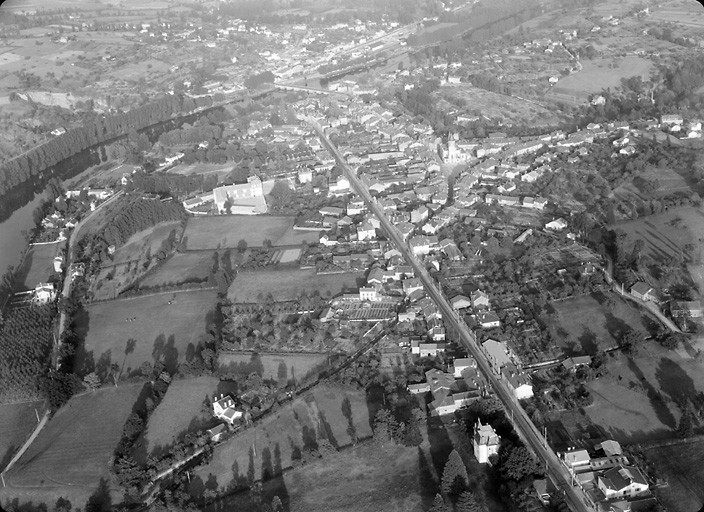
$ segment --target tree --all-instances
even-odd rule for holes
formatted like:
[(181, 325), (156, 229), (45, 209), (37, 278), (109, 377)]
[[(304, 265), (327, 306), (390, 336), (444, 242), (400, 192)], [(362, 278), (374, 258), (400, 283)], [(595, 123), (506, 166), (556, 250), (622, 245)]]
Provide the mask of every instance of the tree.
[(244, 253), (247, 249), (248, 245), (245, 239), (240, 239), (237, 244), (237, 249), (239, 253)]
[(83, 382), (87, 388), (92, 391), (100, 387), (101, 381), (99, 377), (95, 372), (91, 372), (84, 377)]
[(451, 507), (446, 503), (441, 494), (436, 494), (435, 499), (434, 497), (433, 503), (429, 512), (452, 512)]
[(684, 409), (684, 410), (677, 428), (677, 432), (679, 436), (684, 437), (689, 437), (693, 435), (694, 427), (695, 415), (690, 402), (688, 402)]
[(621, 335), (620, 340), (620, 344), (623, 351), (627, 354), (632, 355), (636, 354), (639, 347), (645, 339), (645, 334), (642, 332), (634, 329), (630, 329)]
[(474, 495), (471, 491), (463, 491), (460, 495), (457, 501), (456, 506), (456, 512), (480, 512), (484, 509), (477, 501)]
[(514, 446), (506, 449), (502, 455), (499, 465), (499, 471), (504, 479), (518, 481), (527, 476), (540, 473), (540, 466), (538, 462), (528, 450), (525, 446)]
[(454, 497), (458, 495), (467, 488), (469, 479), (466, 468), (457, 450), (453, 450), (450, 454), (448, 460), (445, 465), (442, 476), (441, 485), (442, 492), (447, 495)]

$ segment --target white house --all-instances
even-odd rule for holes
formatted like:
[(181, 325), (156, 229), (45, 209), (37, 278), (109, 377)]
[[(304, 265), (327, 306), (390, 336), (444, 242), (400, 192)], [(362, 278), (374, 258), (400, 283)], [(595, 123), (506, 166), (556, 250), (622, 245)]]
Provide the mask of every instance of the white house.
[(56, 291), (53, 283), (38, 283), (35, 288), (33, 296), (33, 300), (38, 303), (46, 303), (50, 302), (54, 300), (56, 296)]
[(54, 270), (57, 274), (58, 273), (62, 272), (64, 261), (64, 260), (62, 256), (56, 256), (53, 260), (53, 264)]
[(232, 425), (242, 420), (244, 415), (242, 411), (236, 409), (234, 400), (228, 395), (222, 395), (213, 402), (213, 415), (218, 418)]
[(465, 358), (458, 358), (453, 361), (454, 373), (455, 378), (462, 378), (462, 372), (467, 369), (472, 369), (477, 368), (477, 363), (475, 359), (471, 357)]
[(603, 474), (599, 475), (597, 485), (607, 500), (618, 498), (631, 498), (645, 493), (649, 490), (649, 486), (644, 476), (640, 470), (634, 466), (622, 466), (607, 470)]
[(475, 425), (473, 441), (474, 455), (480, 464), (484, 464), (489, 462), (489, 457), (498, 454), (501, 438), (495, 431), (492, 426), (487, 424), (485, 425), (478, 419)]
[(499, 373), (502, 367), (512, 362), (509, 356), (509, 351), (507, 346), (504, 342), (500, 342), (493, 339), (488, 339), (482, 343), (482, 347), (485, 353), (486, 354), (494, 372)]
[(372, 240), (376, 238), (376, 231), (373, 225), (369, 222), (365, 222), (357, 228), (358, 241), (362, 241), (367, 240)]
[(500, 326), (500, 320), (497, 314), (493, 311), (482, 311), (477, 314), (477, 321), (482, 328), (487, 329), (495, 328)]
[(472, 303), (472, 307), (476, 309), (488, 308), (490, 304), (489, 299), (489, 295), (485, 292), (481, 290), (477, 290), (474, 292), (472, 292), (471, 297)]
[(566, 228), (568, 224), (567, 223), (563, 218), (559, 218), (550, 222), (546, 223), (545, 228), (554, 231), (561, 231)]
[(517, 400), (527, 399), (533, 397), (533, 388), (530, 378), (526, 373), (519, 371), (513, 363), (507, 363), (501, 370), (501, 372), (504, 377), (513, 391)]
[(452, 307), (456, 310), (460, 310), (471, 307), (472, 303), (470, 299), (463, 295), (457, 295), (450, 300)]
[(342, 176), (340, 176), (335, 183), (331, 183), (329, 186), (329, 194), (337, 196), (346, 194), (350, 192), (350, 183), (348, 179)]

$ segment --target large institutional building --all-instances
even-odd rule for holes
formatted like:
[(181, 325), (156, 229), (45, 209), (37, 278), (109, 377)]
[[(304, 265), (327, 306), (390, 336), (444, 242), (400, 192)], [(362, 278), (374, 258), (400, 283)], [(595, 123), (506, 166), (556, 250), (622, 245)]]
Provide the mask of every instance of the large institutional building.
[(227, 213), (229, 203), (229, 213), (234, 214), (255, 214), (266, 213), (267, 209), (262, 182), (260, 178), (256, 176), (250, 176), (245, 184), (230, 185), (218, 187), (213, 190), (214, 200), (218, 213)]

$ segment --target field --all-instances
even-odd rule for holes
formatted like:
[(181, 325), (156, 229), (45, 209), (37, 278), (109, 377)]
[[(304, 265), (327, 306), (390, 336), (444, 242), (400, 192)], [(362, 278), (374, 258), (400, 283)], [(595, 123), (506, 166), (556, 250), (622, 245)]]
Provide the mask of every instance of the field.
[(0, 405), (0, 432), (2, 432), (0, 439), (0, 472), (4, 469), (6, 465), (29, 436), (37, 424), (35, 409), (36, 408), (40, 416), (43, 414), (44, 408), (42, 402), (24, 402), (22, 403), (8, 404)]
[(233, 302), (246, 303), (256, 303), (259, 295), (265, 296), (270, 292), (276, 301), (286, 301), (295, 299), (303, 292), (309, 293), (317, 291), (324, 297), (328, 294), (336, 295), (344, 291), (356, 291), (358, 287), (358, 280), (361, 276), (355, 273), (327, 274), (316, 274), (314, 269), (307, 270), (299, 269), (292, 270), (273, 270), (240, 272), (230, 286), (228, 296)]
[(208, 376), (175, 380), (171, 383), (167, 392), (163, 399), (150, 417), (144, 439), (144, 447), (150, 456), (156, 452), (164, 451), (186, 433), (204, 428), (209, 428), (212, 418), (211, 413), (203, 411), (203, 403), (207, 400), (211, 402), (213, 397), (221, 392), (219, 388), (220, 382), (216, 377)]
[(309, 374), (327, 366), (329, 359), (335, 354), (307, 353), (295, 353), (287, 354), (228, 352), (221, 351), (218, 355), (218, 365), (222, 371), (233, 371), (242, 372), (245, 376), (255, 371), (265, 379), (292, 381), (299, 381), (303, 379)]
[[(138, 369), (143, 362), (153, 363), (156, 358), (162, 359), (170, 369), (175, 369), (178, 362), (184, 360), (188, 351), (193, 349), (207, 332), (208, 326), (213, 320), (213, 313), (217, 298), (215, 290), (194, 290), (190, 291), (162, 293), (90, 304), (87, 309), (88, 315), (80, 329), (86, 333), (84, 349), (78, 353), (78, 366), (85, 374), (95, 369), (103, 372), (113, 363), (119, 364), (123, 374), (130, 374)], [(128, 343), (131, 338), (137, 343), (129, 351)]]
[(550, 303), (557, 313), (556, 321), (550, 321), (553, 338), (561, 343), (560, 347), (566, 356), (584, 354), (593, 355), (597, 352), (616, 347), (618, 343), (615, 337), (621, 332), (630, 328), (647, 332), (646, 326), (643, 321), (639, 310), (615, 294), (610, 295), (615, 301), (615, 306), (611, 309), (603, 303), (604, 299), (598, 294), (577, 296), (561, 301), (557, 301)]
[(180, 225), (180, 221), (169, 221), (160, 223), (148, 229), (136, 233), (129, 238), (122, 246), (118, 248), (113, 256), (113, 263), (116, 264), (142, 259), (148, 251), (154, 256), (160, 249), (161, 245), (168, 237), (171, 231), (176, 231), (176, 241), (181, 230)]
[(23, 275), (23, 285), (25, 289), (34, 289), (37, 284), (41, 282), (46, 282), (54, 273), (53, 260), (62, 244), (43, 244), (41, 245), (34, 245), (30, 247), (25, 260), (21, 275)]
[(646, 180), (651, 181), (657, 180), (658, 184), (658, 188), (649, 193), (643, 193), (631, 180), (614, 190), (614, 195), (621, 200), (632, 201), (637, 204), (641, 202), (659, 198), (677, 193), (682, 193), (691, 194), (691, 189), (682, 176), (672, 169), (652, 167), (641, 172), (638, 176)]
[(199, 281), (207, 279), (213, 264), (213, 253), (208, 251), (192, 251), (194, 252), (176, 253), (157, 269), (145, 276), (140, 282), (140, 287), (154, 287), (174, 283), (179, 283), (191, 281)]
[(668, 487), (658, 489), (656, 492), (664, 503), (668, 511), (675, 512), (691, 512), (700, 510), (704, 505), (704, 466), (700, 463), (704, 458), (704, 439), (700, 438), (696, 441), (666, 446), (660, 446), (643, 449), (645, 457), (655, 466), (657, 475), (667, 481)]
[(560, 413), (560, 421), (574, 441), (584, 440), (584, 433), (595, 426), (617, 441), (624, 443), (632, 443), (673, 437), (681, 414), (675, 402), (680, 396), (691, 397), (704, 390), (704, 368), (694, 359), (682, 357), (678, 352), (666, 350), (654, 341), (648, 339), (633, 357), (616, 352), (606, 357), (607, 374), (587, 384), (594, 397), (594, 404), (585, 408), (585, 416), (573, 411)]
[[(16, 497), (21, 502), (32, 501), (35, 505), (42, 502), (51, 507), (61, 495), (70, 501), (74, 508), (84, 507), (87, 500), (99, 487), (101, 480), (110, 478), (108, 463), (122, 434), (124, 424), (144, 385), (140, 383), (106, 388), (74, 397), (54, 415), (25, 453), (4, 477), (7, 487), (0, 489), (3, 504)], [(121, 500), (122, 495), (113, 491), (113, 503)]]
[(210, 462), (194, 471), (194, 487), (205, 482), (222, 492), (236, 479), (247, 478), (248, 473), (256, 479), (260, 479), (263, 471), (277, 472), (292, 465), (292, 459), (300, 457), (302, 450), (317, 448), (319, 439), (326, 439), (336, 448), (352, 444), (351, 433), (359, 440), (370, 436), (371, 431), (365, 393), (361, 390), (351, 388), (319, 387), (262, 419), (256, 426), (248, 428), (215, 448)]
[(628, 78), (634, 76), (642, 76), (644, 81), (648, 79), (653, 68), (652, 63), (643, 58), (630, 55), (618, 60), (604, 59), (585, 60), (581, 71), (561, 79), (548, 93), (548, 98), (553, 92), (576, 96), (584, 99), (591, 94), (598, 93), (607, 88), (615, 89), (620, 86), (622, 78)]
[(701, 262), (701, 246), (704, 239), (704, 213), (701, 209), (692, 207), (684, 207), (669, 210), (665, 213), (647, 216), (646, 218), (618, 223), (614, 226), (617, 231), (626, 233), (628, 243), (633, 245), (638, 238), (645, 242), (644, 252), (656, 261), (661, 262), (673, 255), (680, 253), (686, 244), (693, 244), (695, 248), (694, 260), (688, 263), (689, 272), (699, 288), (700, 293), (704, 293), (704, 266)]
[(313, 242), (318, 242), (318, 231), (297, 231), (292, 229), (294, 218), (285, 216), (266, 216), (228, 215), (226, 216), (212, 216), (190, 218), (185, 232), (186, 246), (188, 250), (197, 250), (223, 248), (235, 248), (240, 240), (245, 240), (249, 246), (256, 247), (263, 245), (264, 240), (270, 240), (274, 246), (299, 245), (304, 241)]

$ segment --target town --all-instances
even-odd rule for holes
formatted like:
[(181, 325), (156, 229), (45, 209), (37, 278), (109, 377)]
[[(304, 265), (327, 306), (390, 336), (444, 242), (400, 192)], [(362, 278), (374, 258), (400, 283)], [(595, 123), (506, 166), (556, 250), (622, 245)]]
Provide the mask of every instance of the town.
[[(0, 66), (17, 79), (0, 114), (14, 141), (1, 146), (0, 195), (7, 198), (7, 226), (22, 212), (27, 228), (12, 239), (15, 257), (0, 282), (0, 457), (0, 506), (4, 510), (319, 510), (697, 512), (704, 506), (699, 459), (704, 449), (704, 321), (702, 268), (704, 165), (701, 155), (704, 70), (702, 12), (684, 2), (599, 2), (566, 11), (566, 1), (523, 6), (445, 1), (423, 7), (409, 1), (392, 8), (298, 8), (226, 3), (197, 16), (188, 4), (139, 9), (121, 4), (47, 11), (17, 5), (0, 33), (10, 51), (0, 54)], [(74, 93), (44, 92), (67, 84), (35, 56), (20, 57), (29, 46), (69, 48), (56, 59), (70, 59), (107, 33), (99, 52), (81, 58)], [(43, 121), (31, 130), (17, 119), (29, 108)]]

